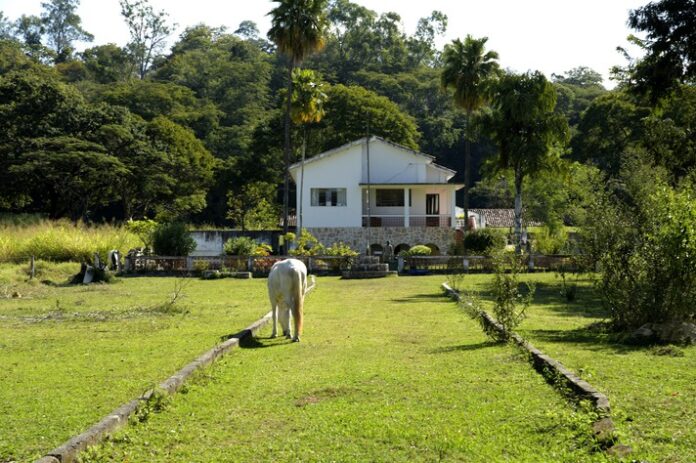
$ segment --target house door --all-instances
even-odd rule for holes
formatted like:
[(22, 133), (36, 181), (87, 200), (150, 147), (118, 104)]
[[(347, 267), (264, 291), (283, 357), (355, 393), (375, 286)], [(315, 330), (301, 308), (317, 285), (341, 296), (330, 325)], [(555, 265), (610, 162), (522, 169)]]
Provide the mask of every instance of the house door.
[(439, 226), (439, 219), (440, 207), (439, 194), (426, 194), (426, 226)]

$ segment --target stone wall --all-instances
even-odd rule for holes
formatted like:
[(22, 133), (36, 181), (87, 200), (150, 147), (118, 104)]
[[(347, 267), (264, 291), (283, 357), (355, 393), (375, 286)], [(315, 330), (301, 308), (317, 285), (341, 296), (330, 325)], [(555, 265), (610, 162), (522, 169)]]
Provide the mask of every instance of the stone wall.
[(386, 241), (390, 241), (395, 250), (400, 245), (434, 244), (444, 255), (454, 240), (455, 230), (450, 228), (428, 227), (415, 227), (411, 228), (399, 227), (387, 227), (363, 228), (355, 227), (353, 228), (311, 228), (307, 230), (323, 244), (329, 246), (334, 243), (341, 241), (347, 244), (352, 248), (364, 253), (368, 245), (378, 244), (385, 247)]

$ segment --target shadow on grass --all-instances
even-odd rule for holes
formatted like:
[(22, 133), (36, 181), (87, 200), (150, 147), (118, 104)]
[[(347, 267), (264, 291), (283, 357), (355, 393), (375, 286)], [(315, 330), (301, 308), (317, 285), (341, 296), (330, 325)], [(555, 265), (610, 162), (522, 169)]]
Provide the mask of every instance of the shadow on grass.
[(432, 301), (443, 300), (441, 301), (449, 300), (446, 296), (441, 293), (430, 293), (426, 294), (417, 294), (401, 298), (395, 298), (391, 299), (391, 302), (404, 303), (434, 302)]
[[(247, 349), (257, 349), (275, 347), (291, 344), (293, 344), (293, 340), (288, 339), (281, 335), (275, 338), (265, 337), (248, 336), (240, 338), (239, 347)], [(237, 335), (229, 335), (229, 339), (235, 337), (240, 337)]]
[(533, 344), (537, 341), (552, 343), (571, 344), (583, 345), (587, 349), (595, 351), (611, 351), (618, 354), (627, 353), (649, 349), (650, 345), (634, 344), (628, 343), (623, 340), (624, 334), (609, 332), (603, 328), (603, 324), (593, 323), (584, 327), (571, 330), (558, 330), (546, 329), (526, 330), (520, 331), (521, 335)]
[(465, 344), (452, 346), (448, 346), (435, 349), (431, 350), (430, 353), (435, 354), (443, 354), (457, 352), (473, 351), (476, 350), (483, 349), (500, 345), (501, 344), (491, 340), (487, 340), (479, 343), (473, 344)]

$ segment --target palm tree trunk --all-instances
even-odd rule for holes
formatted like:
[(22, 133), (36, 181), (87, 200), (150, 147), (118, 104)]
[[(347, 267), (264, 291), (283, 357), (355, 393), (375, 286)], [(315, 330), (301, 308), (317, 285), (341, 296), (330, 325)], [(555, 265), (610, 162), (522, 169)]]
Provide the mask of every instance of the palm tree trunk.
[(522, 217), (522, 181), (523, 179), (521, 170), (519, 167), (515, 169), (515, 215), (514, 220), (515, 232), (515, 250), (517, 254), (521, 254), (521, 239)]
[(464, 223), (463, 236), (464, 240), (462, 242), (464, 252), (466, 252), (465, 238), (468, 231), (469, 203), (470, 176), (471, 164), (471, 149), (469, 135), (469, 127), (471, 119), (471, 111), (467, 110), (466, 115), (465, 129), (464, 133), (465, 139), (465, 148), (464, 171), (464, 202), (463, 206), (464, 210)]
[[(283, 203), (283, 231), (286, 235), (288, 231), (289, 201), (289, 170), (290, 162), (291, 140), (290, 132), (291, 128), (291, 116), (290, 118), (293, 83), (292, 80), (292, 74), (294, 63), (291, 58), (288, 67), (288, 78), (286, 104), (285, 123), (284, 164), (284, 180)], [(284, 250), (286, 254), (287, 249)]]
[(297, 237), (300, 237), (303, 224), (303, 195), (304, 173), (304, 166), (306, 153), (307, 141), (307, 129), (305, 124), (303, 127), (303, 133), (302, 156), (301, 161), (300, 184), (300, 189), (298, 210), (297, 221)]

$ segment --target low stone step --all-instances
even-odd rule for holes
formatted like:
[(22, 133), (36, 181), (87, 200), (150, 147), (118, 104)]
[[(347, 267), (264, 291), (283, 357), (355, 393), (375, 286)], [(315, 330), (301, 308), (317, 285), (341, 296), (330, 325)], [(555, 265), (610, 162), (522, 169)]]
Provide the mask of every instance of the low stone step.
[(398, 276), (398, 272), (394, 271), (375, 271), (359, 272), (347, 271), (342, 273), (342, 279), (358, 279), (381, 278), (394, 276)]
[(388, 264), (375, 263), (373, 264), (357, 264), (352, 267), (352, 271), (388, 271), (389, 267)]

